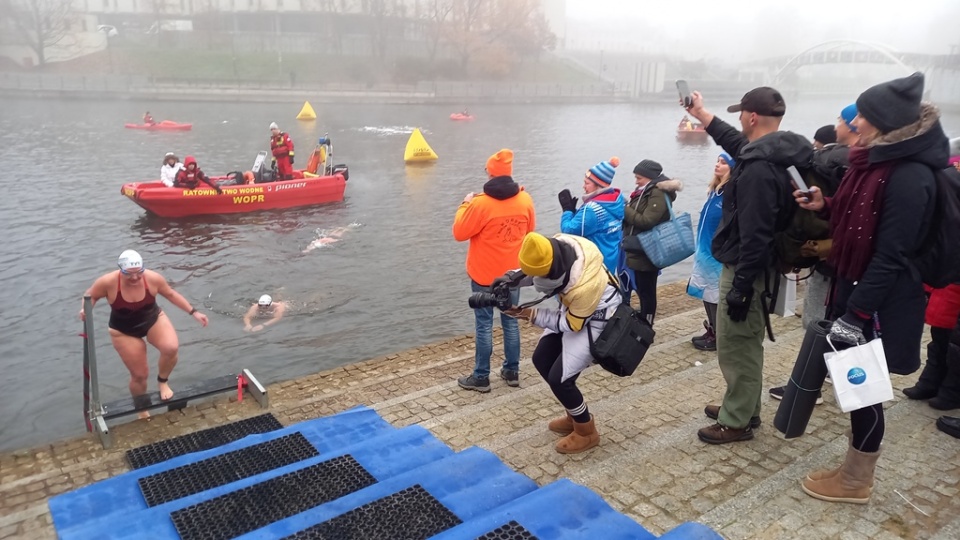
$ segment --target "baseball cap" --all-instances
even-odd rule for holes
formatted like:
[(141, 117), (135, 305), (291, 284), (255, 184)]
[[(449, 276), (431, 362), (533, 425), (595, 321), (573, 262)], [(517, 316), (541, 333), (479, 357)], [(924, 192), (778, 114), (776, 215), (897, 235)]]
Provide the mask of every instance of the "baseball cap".
[(740, 103), (732, 105), (727, 108), (727, 112), (733, 113), (743, 111), (752, 112), (762, 116), (769, 116), (776, 117), (783, 116), (786, 110), (786, 106), (783, 98), (779, 91), (769, 87), (758, 87), (746, 93), (741, 99)]
[(272, 298), (270, 295), (264, 294), (259, 298), (258, 303), (261, 306), (268, 306), (272, 304)]

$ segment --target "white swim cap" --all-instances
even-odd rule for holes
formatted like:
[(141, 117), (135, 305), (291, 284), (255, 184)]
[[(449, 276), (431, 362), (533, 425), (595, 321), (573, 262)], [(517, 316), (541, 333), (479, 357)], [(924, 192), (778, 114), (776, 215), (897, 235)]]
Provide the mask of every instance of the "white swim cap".
[(279, 129), (279, 127), (277, 123), (276, 122), (272, 122), (269, 127), (270, 130), (277, 129)]
[(124, 272), (132, 270), (142, 270), (143, 266), (143, 261), (141, 255), (137, 252), (133, 250), (126, 250), (121, 253), (118, 259), (118, 266)]
[(259, 299), (258, 304), (261, 306), (270, 306), (272, 303), (272, 298), (270, 295), (264, 294)]

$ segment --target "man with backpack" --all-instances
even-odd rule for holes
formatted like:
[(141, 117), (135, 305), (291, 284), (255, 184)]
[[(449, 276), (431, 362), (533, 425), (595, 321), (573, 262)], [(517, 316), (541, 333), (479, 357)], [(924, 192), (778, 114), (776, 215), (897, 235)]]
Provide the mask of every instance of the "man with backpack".
[[(848, 168), (850, 147), (856, 144), (859, 137), (855, 127), (852, 123), (857, 114), (855, 102), (844, 108), (837, 120), (836, 129), (836, 143), (826, 145), (814, 151), (810, 167), (806, 172), (808, 186), (817, 186), (825, 196), (832, 196), (835, 192)], [(830, 238), (816, 239), (806, 239), (800, 238), (799, 257), (812, 258), (816, 261), (805, 279), (806, 287), (803, 308), (802, 320), (804, 328), (808, 328), (826, 316), (826, 303), (834, 271), (826, 262), (833, 242)], [(780, 400), (784, 398), (785, 386), (771, 387), (769, 393), (772, 398)], [(796, 211), (809, 213), (806, 219), (819, 221), (819, 227), (829, 227), (828, 222), (803, 209)], [(822, 404), (822, 397), (818, 396), (815, 404)], [(800, 216), (795, 214), (794, 221)], [(802, 226), (800, 230), (803, 237)]]
[(720, 303), (717, 320), (717, 342), (718, 362), (727, 385), (722, 405), (708, 405), (704, 410), (706, 417), (717, 420), (714, 425), (699, 430), (698, 437), (709, 444), (722, 444), (753, 439), (753, 429), (760, 425), (764, 330), (769, 324), (768, 318), (771, 286), (778, 277), (775, 267), (774, 235), (785, 228), (796, 208), (790, 176), (786, 169), (790, 166), (803, 167), (810, 162), (813, 150), (810, 142), (800, 135), (778, 130), (786, 108), (782, 95), (773, 88), (760, 87), (747, 92), (739, 103), (727, 108), (728, 113), (739, 113), (742, 133), (704, 109), (702, 96), (696, 91), (687, 111), (706, 126), (706, 131), (736, 162), (725, 192), (721, 221), (713, 240), (712, 251), (716, 259), (723, 264), (720, 281)]

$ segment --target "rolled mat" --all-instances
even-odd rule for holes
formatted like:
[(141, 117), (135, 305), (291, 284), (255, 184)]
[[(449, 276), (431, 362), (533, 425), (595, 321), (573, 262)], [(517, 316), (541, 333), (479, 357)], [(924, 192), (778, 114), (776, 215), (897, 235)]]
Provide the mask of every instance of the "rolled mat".
[(821, 320), (808, 327), (791, 376), (784, 390), (784, 395), (778, 408), (773, 424), (787, 439), (801, 436), (805, 431), (828, 371), (823, 354), (831, 350), (826, 340), (832, 321)]

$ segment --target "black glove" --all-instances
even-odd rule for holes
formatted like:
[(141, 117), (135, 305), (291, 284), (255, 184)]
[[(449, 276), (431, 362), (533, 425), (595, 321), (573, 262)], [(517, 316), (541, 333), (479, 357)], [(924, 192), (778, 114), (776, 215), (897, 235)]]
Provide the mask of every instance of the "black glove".
[(571, 212), (576, 212), (577, 200), (573, 197), (568, 189), (563, 189), (558, 195), (560, 205), (564, 212), (570, 211)]
[(853, 346), (864, 344), (866, 341), (863, 331), (863, 326), (868, 322), (852, 314), (848, 313), (834, 321), (830, 329), (828, 337), (832, 343), (838, 343)]
[(496, 289), (500, 285), (505, 283), (510, 288), (514, 288), (518, 287), (522, 279), (527, 276), (522, 271), (518, 270), (510, 270), (500, 277), (494, 279), (493, 283), (491, 285), (491, 289)]
[(746, 320), (749, 311), (752, 298), (754, 292), (752, 288), (743, 292), (733, 287), (726, 296), (728, 307), (727, 312), (731, 320), (735, 322), (742, 322)]

